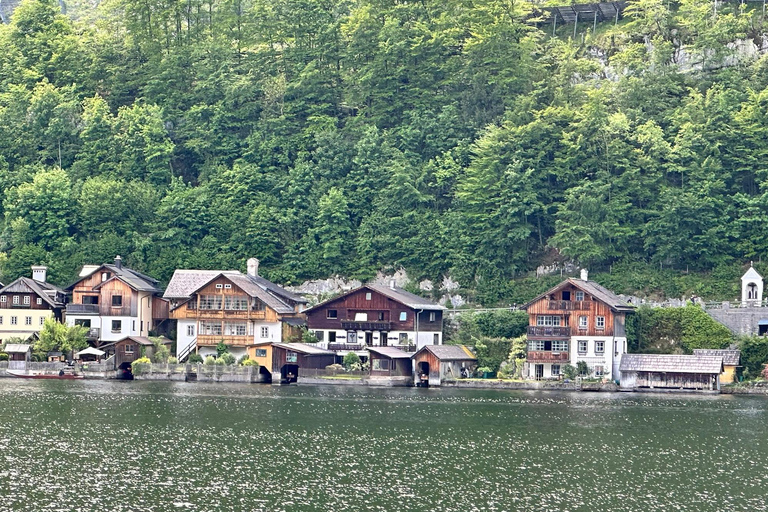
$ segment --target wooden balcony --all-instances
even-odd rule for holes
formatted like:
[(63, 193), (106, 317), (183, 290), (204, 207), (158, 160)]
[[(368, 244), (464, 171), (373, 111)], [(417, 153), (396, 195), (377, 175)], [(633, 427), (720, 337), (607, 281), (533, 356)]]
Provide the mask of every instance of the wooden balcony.
[(529, 338), (534, 337), (537, 339), (565, 339), (570, 338), (571, 334), (570, 327), (537, 326), (528, 326), (527, 334)]
[(562, 362), (569, 362), (569, 352), (541, 351), (528, 351), (526, 359), (529, 362), (537, 363)]
[(391, 331), (391, 323), (383, 321), (368, 322), (349, 320), (341, 320), (341, 328), (345, 330), (358, 331)]
[(351, 352), (364, 350), (364, 344), (352, 344), (332, 343), (328, 343), (328, 350), (333, 351)]
[(99, 304), (66, 304), (66, 313), (69, 315), (99, 315)]
[(226, 345), (235, 346), (247, 346), (255, 344), (253, 335), (245, 335), (241, 336), (233, 335), (199, 335), (197, 338), (197, 346), (215, 346), (222, 342)]
[(561, 311), (565, 310), (566, 311), (589, 310), (592, 301), (578, 301), (556, 300), (548, 300), (548, 309), (551, 310)]
[(248, 319), (255, 320), (267, 320), (267, 314), (265, 310), (236, 310), (190, 309), (182, 307), (175, 310), (171, 313), (171, 318), (178, 319), (239, 319), (244, 320)]

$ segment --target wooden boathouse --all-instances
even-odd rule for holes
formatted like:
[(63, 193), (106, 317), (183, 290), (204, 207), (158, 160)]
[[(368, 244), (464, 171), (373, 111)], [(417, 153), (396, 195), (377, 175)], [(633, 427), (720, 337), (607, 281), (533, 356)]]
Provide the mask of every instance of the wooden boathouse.
[(721, 356), (723, 359), (723, 363), (724, 369), (720, 376), (720, 384), (729, 384), (735, 382), (737, 375), (737, 371), (740, 366), (740, 350), (733, 348), (728, 349), (694, 349), (693, 354), (700, 356)]
[(412, 359), (413, 353), (403, 351), (395, 347), (367, 347), (370, 364), (370, 382), (382, 385), (390, 385), (413, 386), (413, 372)]
[(477, 360), (473, 353), (466, 347), (462, 345), (427, 345), (413, 355), (413, 364), (415, 369), (417, 386), (439, 386), (446, 379), (457, 379), (472, 373), (477, 364)]
[(300, 368), (322, 369), (335, 363), (336, 353), (315, 346), (301, 343), (272, 343), (272, 384), (289, 384), (298, 380)]
[(661, 390), (665, 389), (711, 391), (720, 391), (720, 375), (723, 370), (723, 356), (701, 355), (668, 355), (646, 354), (626, 354), (621, 358), (620, 369), (620, 390), (655, 389)]

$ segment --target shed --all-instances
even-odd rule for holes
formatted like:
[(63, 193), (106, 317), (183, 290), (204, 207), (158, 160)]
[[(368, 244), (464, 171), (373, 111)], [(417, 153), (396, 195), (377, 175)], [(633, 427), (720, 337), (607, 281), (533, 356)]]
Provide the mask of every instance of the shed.
[(473, 353), (464, 345), (427, 345), (415, 353), (412, 358), (416, 373), (416, 386), (438, 386), (446, 379), (456, 379), (471, 374), (478, 363)]
[(404, 377), (411, 378), (413, 373), (412, 370), (412, 359), (413, 353), (405, 352), (395, 347), (366, 347), (369, 354), (369, 359), (371, 366), (370, 372), (372, 377)]
[(733, 348), (727, 349), (694, 349), (693, 354), (700, 356), (722, 356), (724, 369), (720, 376), (720, 384), (728, 384), (733, 383), (736, 379), (737, 369), (740, 368), (740, 350)]
[(620, 369), (620, 383), (621, 389), (628, 390), (643, 388), (706, 390), (719, 390), (720, 386), (719, 377), (723, 370), (723, 356), (705, 355), (668, 355), (646, 354), (626, 354), (621, 358)]
[[(153, 342), (148, 337), (136, 336), (128, 336), (113, 343), (101, 347), (110, 355), (115, 354), (115, 367), (121, 367), (124, 363), (129, 364), (142, 357), (142, 351), (144, 356), (150, 357), (154, 354), (155, 346)], [(164, 344), (169, 344), (173, 342), (166, 338), (162, 338), (161, 342)], [(167, 343), (163, 341), (167, 339)]]
[(259, 382), (263, 382), (268, 383), (272, 382), (272, 356), (273, 352), (272, 347), (272, 342), (266, 341), (264, 342), (256, 343), (247, 347), (247, 354), (249, 359), (253, 360), (259, 364)]
[(26, 344), (7, 344), (4, 351), (9, 355), (9, 361), (30, 361), (32, 349), (32, 345)]
[(47, 354), (47, 358), (48, 362), (64, 362), (66, 359), (64, 354), (60, 351), (49, 351)]
[(297, 382), (301, 368), (318, 369), (323, 369), (335, 362), (335, 353), (316, 346), (302, 343), (272, 343), (272, 383), (288, 383)]

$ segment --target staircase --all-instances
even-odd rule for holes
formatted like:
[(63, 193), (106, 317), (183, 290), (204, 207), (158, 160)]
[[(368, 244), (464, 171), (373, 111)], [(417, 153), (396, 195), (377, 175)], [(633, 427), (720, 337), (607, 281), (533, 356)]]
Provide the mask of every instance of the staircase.
[(187, 358), (196, 347), (196, 340), (192, 340), (186, 347), (180, 348), (177, 347), (177, 358), (179, 363), (184, 362)]

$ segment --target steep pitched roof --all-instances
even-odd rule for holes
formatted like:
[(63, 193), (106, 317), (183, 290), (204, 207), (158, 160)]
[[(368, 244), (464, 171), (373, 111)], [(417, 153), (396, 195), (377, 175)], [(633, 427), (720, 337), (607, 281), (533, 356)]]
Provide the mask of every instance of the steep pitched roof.
[(412, 356), (415, 358), (421, 351), (429, 351), (438, 359), (443, 361), (460, 360), (476, 360), (475, 355), (466, 347), (462, 345), (426, 345)]
[(647, 354), (624, 354), (621, 359), (620, 367), (620, 371), (635, 371), (681, 373), (703, 373), (718, 374), (722, 372), (723, 366), (723, 359), (721, 356), (699, 355), (669, 355)]
[[(0, 294), (5, 293), (34, 293), (52, 307), (56, 308), (64, 306), (63, 297), (67, 294), (64, 290), (49, 283), (40, 282), (26, 277), (20, 277), (0, 290)], [(57, 294), (61, 300), (57, 301)]]
[(572, 278), (569, 278), (542, 294), (541, 294), (521, 307), (526, 309), (539, 300), (555, 292), (569, 284), (581, 290), (607, 305), (614, 311), (630, 312), (634, 311), (634, 307), (626, 303), (617, 295), (596, 282)]
[(723, 358), (723, 364), (730, 366), (738, 366), (740, 361), (740, 350), (722, 349), (694, 349), (692, 354), (699, 356), (719, 356)]
[(346, 297), (363, 289), (368, 289), (378, 293), (412, 309), (437, 310), (446, 310), (446, 307), (434, 303), (424, 298), (411, 293), (399, 288), (395, 288), (378, 285), (366, 284), (320, 303), (304, 311), (309, 312)]
[(750, 267), (747, 271), (741, 278), (743, 280), (762, 280), (762, 276), (751, 266)]
[[(163, 296), (168, 299), (187, 299), (206, 285), (220, 276), (224, 276), (250, 296), (257, 298), (263, 302), (269, 307), (279, 313), (283, 314), (294, 313), (294, 308), (267, 289), (282, 290), (289, 295), (293, 295), (277, 285), (262, 278), (255, 279), (251, 276), (244, 275), (238, 271), (197, 270), (177, 269), (174, 273)], [(264, 282), (269, 283), (269, 288), (264, 283)]]
[(329, 351), (315, 346), (302, 343), (273, 343), (272, 346), (278, 348), (284, 349), (307, 355), (335, 355), (335, 352)]
[[(86, 278), (104, 269), (112, 273), (114, 277), (118, 278), (136, 291), (145, 291), (155, 293), (159, 293), (163, 291), (158, 287), (158, 280), (142, 273), (124, 266), (119, 267), (113, 264), (103, 264), (91, 270), (92, 266), (88, 265), (83, 268), (77, 281), (66, 288), (69, 290), (73, 289), (76, 284)], [(101, 283), (94, 288), (100, 287), (104, 283)], [(89, 272), (84, 271), (87, 266)]]

